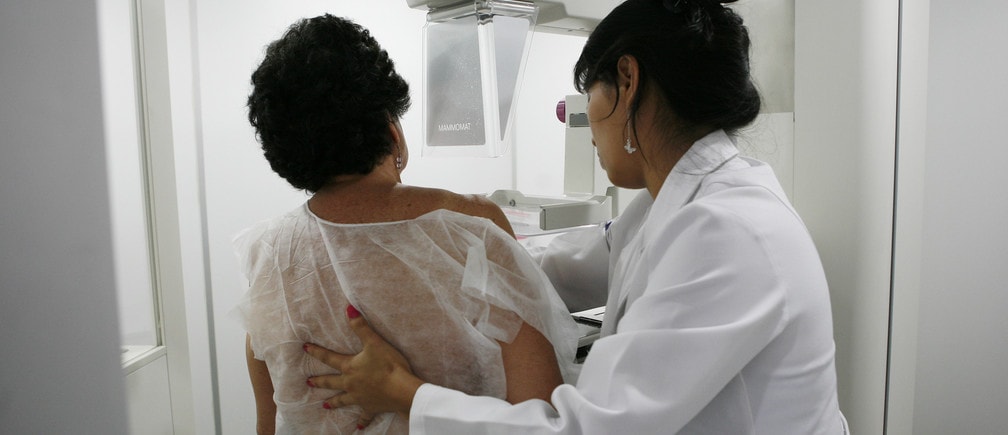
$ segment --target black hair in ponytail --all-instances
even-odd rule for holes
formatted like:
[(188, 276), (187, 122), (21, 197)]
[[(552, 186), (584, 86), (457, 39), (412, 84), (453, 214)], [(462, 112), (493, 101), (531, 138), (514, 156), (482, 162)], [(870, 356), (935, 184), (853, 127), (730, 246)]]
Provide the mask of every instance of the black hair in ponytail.
[(649, 85), (656, 85), (674, 114), (686, 129), (703, 126), (722, 129), (732, 132), (751, 123), (759, 113), (761, 100), (750, 75), (749, 62), (750, 41), (747, 30), (738, 14), (721, 4), (736, 1), (698, 0), (628, 0), (615, 8), (596, 28), (589, 37), (574, 68), (575, 89), (584, 94), (596, 81), (616, 86), (617, 62), (622, 55), (631, 55), (637, 59), (642, 78), (640, 91), (630, 105), (631, 117), (635, 116), (640, 104), (640, 99)]

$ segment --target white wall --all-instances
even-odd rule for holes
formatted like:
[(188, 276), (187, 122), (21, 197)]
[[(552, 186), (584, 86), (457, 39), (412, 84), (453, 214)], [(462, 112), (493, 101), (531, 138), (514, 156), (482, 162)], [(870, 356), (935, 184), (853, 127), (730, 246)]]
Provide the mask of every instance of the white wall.
[(1004, 433), (1008, 425), (1008, 377), (1003, 376), (1008, 363), (1008, 322), (1003, 312), (1008, 303), (1005, 283), (1008, 279), (1008, 231), (1004, 228), (1008, 218), (1008, 174), (1003, 167), (1008, 160), (1008, 146), (1002, 127), (1008, 117), (1008, 82), (1004, 80), (1008, 64), (1008, 29), (1001, 18), (1008, 15), (1008, 4), (1000, 0), (977, 0), (973, 1), (931, 0), (926, 154), (924, 192), (922, 256), (914, 433), (925, 434), (970, 433)]
[(73, 433), (126, 434), (127, 422), (123, 380), (119, 357), (112, 241), (98, 57), (97, 8), (95, 2), (67, 0), (42, 2), (22, 1), (0, 1), (0, 196), (0, 335), (0, 348), (4, 349), (0, 369), (0, 419), (4, 433)]
[(823, 261), (831, 294), (836, 344), (840, 407), (849, 419), (853, 433), (880, 434), (884, 426), (894, 184), (895, 177), (896, 95), (899, 2), (895, 0), (805, 0), (796, 2), (794, 202), (812, 234)]

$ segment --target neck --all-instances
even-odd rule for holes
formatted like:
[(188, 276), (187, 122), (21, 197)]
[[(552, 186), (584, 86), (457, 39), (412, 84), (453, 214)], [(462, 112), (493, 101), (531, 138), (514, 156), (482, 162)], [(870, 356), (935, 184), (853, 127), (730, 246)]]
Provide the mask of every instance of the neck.
[(712, 132), (712, 129), (699, 129), (691, 133), (676, 134), (676, 138), (667, 142), (661, 147), (661, 151), (647, 155), (647, 162), (644, 173), (645, 186), (652, 198), (656, 198), (669, 174), (683, 156), (687, 153), (694, 143)]
[(309, 208), (317, 215), (329, 221), (344, 223), (355, 223), (388, 220), (374, 216), (381, 216), (384, 211), (388, 209), (400, 184), (397, 179), (372, 171), (372, 173), (361, 175), (349, 175), (334, 177), (332, 181), (316, 192), (308, 201)]
[(383, 187), (391, 187), (401, 183), (400, 171), (392, 160), (387, 158), (385, 159), (369, 173), (365, 174), (348, 174), (335, 176), (315, 193), (317, 194), (329, 194), (342, 191), (357, 189), (371, 189)]

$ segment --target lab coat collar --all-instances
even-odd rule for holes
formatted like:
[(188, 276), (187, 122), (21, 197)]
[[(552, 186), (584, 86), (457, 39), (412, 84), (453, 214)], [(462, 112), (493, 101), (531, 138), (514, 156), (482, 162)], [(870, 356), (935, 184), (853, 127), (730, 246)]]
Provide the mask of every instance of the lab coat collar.
[(665, 217), (670, 212), (674, 212), (692, 200), (704, 178), (709, 174), (721, 168), (724, 164), (738, 155), (738, 151), (732, 139), (722, 130), (717, 130), (696, 141), (675, 165), (666, 178), (655, 199), (655, 208), (660, 207), (665, 209), (660, 211)]
[(676, 164), (666, 178), (656, 197), (643, 228), (645, 237), (653, 233), (650, 227), (656, 225), (655, 221), (665, 222), (667, 218), (692, 201), (701, 184), (705, 177), (723, 167), (726, 163), (738, 156), (738, 150), (732, 138), (722, 130), (716, 130), (695, 142)]
[[(737, 148), (731, 138), (723, 130), (717, 130), (695, 142), (669, 173), (644, 218), (641, 229), (630, 243), (637, 250), (647, 249), (648, 242), (656, 240), (657, 234), (678, 210), (690, 202), (698, 191), (705, 177), (724, 167), (726, 163), (733, 160), (738, 154)], [(610, 271), (612, 277), (621, 283), (618, 295), (611, 294), (606, 309), (607, 315), (602, 327), (602, 337), (616, 332), (618, 319), (622, 317), (627, 299), (631, 293), (639, 294), (643, 288), (625, 288), (627, 276), (618, 277)], [(609, 313), (616, 314), (611, 322)]]

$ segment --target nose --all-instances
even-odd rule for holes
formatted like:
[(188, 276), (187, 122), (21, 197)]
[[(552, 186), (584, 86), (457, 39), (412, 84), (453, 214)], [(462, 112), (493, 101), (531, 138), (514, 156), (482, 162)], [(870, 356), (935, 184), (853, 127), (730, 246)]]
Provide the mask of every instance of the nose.
[(592, 145), (597, 148), (597, 146), (593, 137), (591, 140)]

